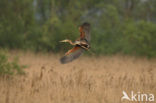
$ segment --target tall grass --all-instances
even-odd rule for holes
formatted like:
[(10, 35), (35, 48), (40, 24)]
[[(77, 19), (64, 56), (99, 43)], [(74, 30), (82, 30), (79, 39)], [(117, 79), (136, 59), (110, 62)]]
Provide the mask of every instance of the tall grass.
[[(71, 63), (64, 65), (60, 64), (59, 61), (60, 56), (58, 55), (48, 54), (44, 55), (40, 54), (24, 53), (18, 53), (20, 61), (20, 63), (25, 64), (30, 66), (30, 68), (26, 70), (26, 75), (18, 77), (16, 77), (11, 80), (4, 79), (0, 79), (0, 103), (60, 103), (122, 103), (121, 99), (123, 90), (129, 94), (131, 91), (145, 93), (152, 93), (156, 95), (156, 77), (155, 73), (156, 63), (155, 65), (156, 60), (154, 59), (149, 60), (145, 58), (127, 57), (120, 56), (104, 57), (94, 58), (96, 57), (81, 57), (77, 60), (76, 60)], [(128, 101), (124, 100), (123, 103), (131, 103)]]

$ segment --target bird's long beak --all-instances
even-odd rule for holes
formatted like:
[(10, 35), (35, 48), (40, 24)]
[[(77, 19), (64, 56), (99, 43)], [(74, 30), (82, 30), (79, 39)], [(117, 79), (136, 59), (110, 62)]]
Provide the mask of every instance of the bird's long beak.
[(58, 41), (61, 42), (67, 42), (67, 40), (60, 40), (62, 41)]

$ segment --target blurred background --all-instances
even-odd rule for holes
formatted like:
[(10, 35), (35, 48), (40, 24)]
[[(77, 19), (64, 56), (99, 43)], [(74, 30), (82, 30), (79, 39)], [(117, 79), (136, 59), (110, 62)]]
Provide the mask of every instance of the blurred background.
[[(156, 0), (0, 0), (0, 103), (121, 103), (122, 92), (124, 91), (129, 94), (133, 91), (139, 95), (138, 97), (144, 93), (151, 93), (156, 95), (156, 25)], [(78, 38), (80, 34), (78, 28), (83, 22), (89, 22), (91, 25), (91, 51), (97, 56), (90, 56), (91, 53), (86, 52), (86, 56), (82, 56), (73, 62), (62, 65), (59, 60), (67, 50), (72, 47), (68, 44), (59, 42), (60, 40), (69, 39), (74, 40)], [(132, 101), (124, 100), (123, 103), (129, 103)], [(142, 102), (149, 102), (147, 101), (137, 101), (137, 103)], [(150, 95), (148, 95), (148, 99), (150, 100)]]
[(91, 48), (97, 55), (110, 55), (119, 53), (123, 54), (145, 56), (152, 57), (156, 56), (156, 0), (76, 0), (78, 1), (70, 0), (1, 0), (0, 3), (0, 48), (29, 50), (38, 51), (54, 52), (57, 53), (61, 51), (65, 51), (69, 49), (69, 45), (60, 44), (59, 41), (64, 39), (68, 39), (75, 40), (79, 35), (78, 26), (86, 21), (91, 23), (92, 27), (91, 34), (92, 35)]

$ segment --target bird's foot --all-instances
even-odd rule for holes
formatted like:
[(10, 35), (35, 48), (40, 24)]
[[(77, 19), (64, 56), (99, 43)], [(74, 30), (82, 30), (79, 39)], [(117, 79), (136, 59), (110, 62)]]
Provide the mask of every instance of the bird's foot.
[(86, 46), (81, 46), (82, 48), (88, 51), (90, 49), (86, 47), (84, 47)]

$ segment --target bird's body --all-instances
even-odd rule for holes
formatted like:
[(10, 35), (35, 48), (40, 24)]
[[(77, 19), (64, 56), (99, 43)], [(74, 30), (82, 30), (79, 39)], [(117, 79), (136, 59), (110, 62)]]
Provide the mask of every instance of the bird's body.
[(62, 64), (64, 64), (70, 62), (75, 59), (79, 57), (83, 52), (85, 50), (89, 50), (90, 46), (90, 24), (88, 23), (83, 23), (79, 28), (80, 35), (80, 39), (79, 37), (75, 42), (71, 42), (73, 41), (66, 39), (59, 42), (67, 42), (74, 46), (70, 51), (69, 49), (67, 53), (65, 53), (65, 57), (64, 55), (60, 60)]

